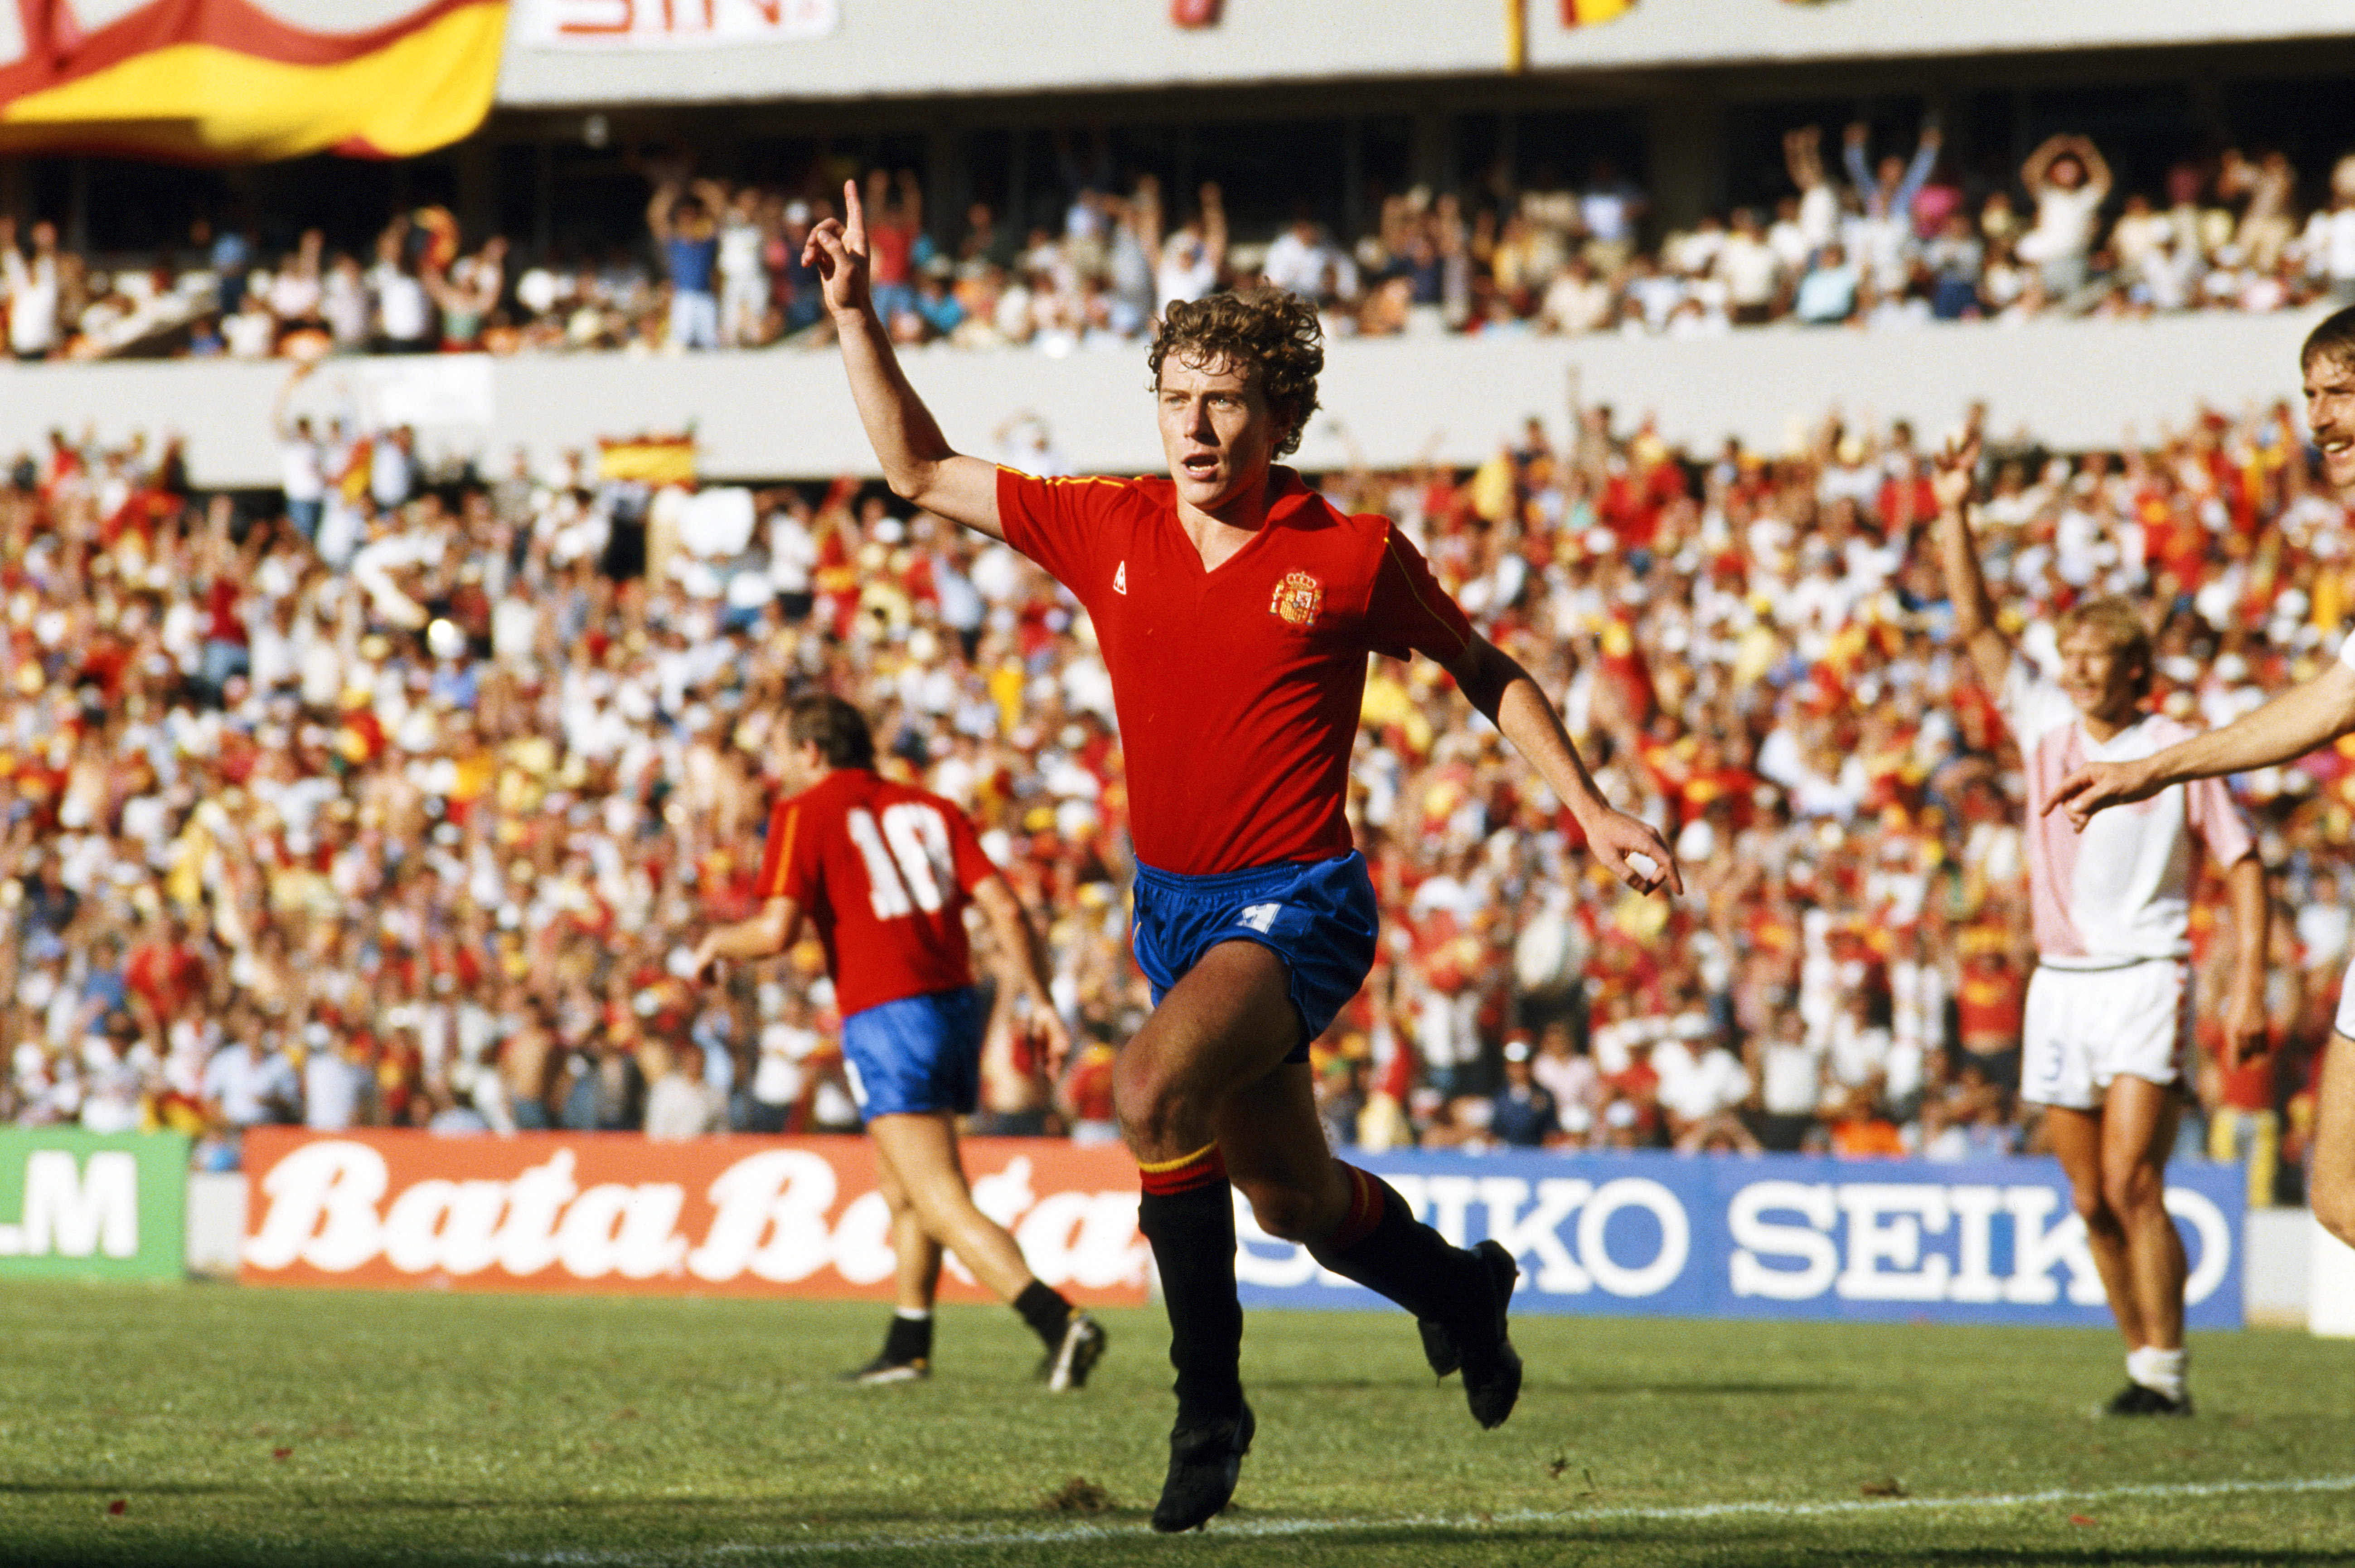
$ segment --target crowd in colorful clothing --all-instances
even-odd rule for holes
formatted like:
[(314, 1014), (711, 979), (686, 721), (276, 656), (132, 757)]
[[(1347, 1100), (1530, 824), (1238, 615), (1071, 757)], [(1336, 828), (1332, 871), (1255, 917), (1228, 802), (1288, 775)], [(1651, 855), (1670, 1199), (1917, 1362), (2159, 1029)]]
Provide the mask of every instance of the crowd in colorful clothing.
[[(816, 946), (698, 986), (686, 956), (702, 930), (751, 911), (775, 716), (791, 693), (832, 689), (870, 714), (894, 771), (960, 803), (1049, 933), (1056, 999), (1082, 1041), (1060, 1076), (1003, 1008), (986, 1048), (981, 1131), (1111, 1137), (1110, 1060), (1147, 1005), (1124, 935), (1131, 861), (1112, 693), (1084, 613), (1028, 561), (851, 481), (745, 491), (598, 480), (564, 463), (429, 487), (413, 462), (367, 463), (373, 495), (326, 543), (316, 503), (258, 509), (188, 492), (176, 452), (58, 443), (16, 463), (1, 495), (0, 967), (0, 1115), (20, 1123), (186, 1129), (221, 1165), (255, 1123), (640, 1130), (655, 1136), (853, 1126)], [(1314, 475), (1341, 507), (1392, 517), (1480, 629), (1530, 669), (1562, 708), (1607, 796), (1668, 829), (1687, 874), (1681, 901), (1637, 898), (1580, 856), (1572, 822), (1428, 662), (1374, 661), (1349, 806), (1382, 903), (1386, 947), (1367, 987), (1315, 1048), (1321, 1107), (1335, 1140), (1367, 1147), (1785, 1149), (1955, 1159), (2039, 1147), (2014, 1092), (2029, 943), (2019, 755), (1958, 649), (1923, 532), (1934, 509), (1921, 435), (1827, 422), (1798, 451), (1685, 453), (1593, 408), (1565, 443), (1532, 427), (1475, 470)], [(1988, 435), (1982, 533), (1991, 579), (2030, 654), (2050, 658), (2049, 614), (2086, 595), (2121, 591), (2150, 608), (2165, 709), (2221, 723), (2332, 656), (2355, 596), (2346, 509), (2312, 481), (2299, 430), (2281, 409), (2232, 417), (2198, 411), (2147, 450), (2062, 454)], [(2295, 1197), (2315, 1048), (2326, 1038), (2355, 899), (2355, 748), (2239, 780), (2281, 906), (2269, 1000), (2278, 1048), (2258, 1067), (2226, 1072), (2206, 1030), (2186, 1143), (2251, 1158), (2256, 1195)], [(2195, 911), (2196, 963), (2216, 998), (2232, 956), (2220, 883)]]
[[(1177, 192), (1148, 172), (1118, 176), (1107, 156), (1065, 159), (1057, 220), (1031, 228), (977, 203), (953, 216), (926, 210), (922, 182), (911, 172), (868, 174), (865, 197), (879, 311), (900, 342), (1066, 352), (1132, 343), (1167, 304), (1259, 279), (1318, 299), (1329, 336), (1457, 332), (1705, 336), (1765, 323), (1891, 330), (1956, 319), (2289, 309), (2321, 297), (2355, 302), (2355, 154), (2308, 185), (2277, 150), (2180, 161), (2151, 189), (2122, 189), (2092, 141), (2058, 135), (2035, 149), (2012, 179), (1964, 174), (1928, 128), (1909, 157), (1872, 144), (1859, 123), (1832, 156), (1816, 126), (1785, 138), (1785, 195), (1670, 232), (1653, 219), (1645, 190), (1603, 158), (1577, 183), (1541, 175), (1525, 187), (1500, 175), (1465, 190), (1402, 189), (1369, 202), (1367, 232), (1337, 236), (1306, 211), (1279, 230), (1234, 234), (1218, 186)], [(55, 224), (0, 222), (10, 349), (21, 359), (177, 354), (310, 357), (332, 352), (686, 350), (832, 341), (803, 244), (840, 198), (830, 163), (783, 184), (696, 178), (686, 161), (643, 164), (654, 187), (644, 236), (610, 235), (596, 254), (521, 256), (506, 236), (468, 236), (441, 206), (398, 214), (368, 246), (338, 251), (293, 214), (267, 226), (199, 223), (187, 245), (158, 257), (91, 259), (61, 246)]]

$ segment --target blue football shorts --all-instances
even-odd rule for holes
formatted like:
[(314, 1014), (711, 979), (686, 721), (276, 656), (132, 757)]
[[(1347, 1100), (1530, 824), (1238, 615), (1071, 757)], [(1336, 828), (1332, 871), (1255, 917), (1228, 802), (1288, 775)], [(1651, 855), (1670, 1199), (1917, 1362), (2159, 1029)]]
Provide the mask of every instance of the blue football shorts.
[(1132, 934), (1133, 951), (1151, 987), (1155, 1006), (1213, 944), (1234, 940), (1252, 941), (1273, 951), (1287, 965), (1290, 996), (1302, 1027), (1302, 1038), (1285, 1061), (1306, 1061), (1309, 1046), (1355, 995), (1372, 966), (1377, 949), (1378, 907), (1363, 857), (1355, 851), (1326, 861), (1278, 865), (1207, 876), (1180, 876), (1138, 863)]
[(964, 987), (890, 1001), (850, 1015), (843, 1023), (842, 1046), (847, 1076), (863, 1124), (885, 1115), (951, 1112), (961, 1115), (972, 1113), (978, 1100), (980, 1055), (986, 1019), (975, 987)]

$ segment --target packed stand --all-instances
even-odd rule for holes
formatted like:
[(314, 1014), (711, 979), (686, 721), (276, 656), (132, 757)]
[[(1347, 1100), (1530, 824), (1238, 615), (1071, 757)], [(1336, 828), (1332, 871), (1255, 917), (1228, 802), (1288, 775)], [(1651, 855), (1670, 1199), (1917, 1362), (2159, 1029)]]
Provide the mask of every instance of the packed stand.
[[(1521, 333), (1696, 336), (1765, 324), (1896, 330), (1945, 320), (2285, 310), (2323, 298), (2355, 303), (2355, 153), (2338, 160), (2322, 201), (2301, 210), (2299, 174), (2277, 150), (2177, 164), (2158, 189), (2120, 191), (2099, 149), (2084, 136), (2055, 135), (2030, 153), (2013, 183), (1985, 190), (1955, 171), (1933, 124), (1911, 154), (1873, 156), (1865, 126), (1849, 126), (1831, 164), (1818, 126), (1790, 132), (1783, 148), (1790, 190), (1770, 210), (1745, 207), (1657, 239), (1644, 189), (1601, 158), (1582, 184), (1390, 195), (1371, 232), (1341, 240), (1306, 213), (1263, 241), (1231, 236), (1220, 187), (1167, 193), (1150, 173), (1117, 181), (1106, 163), (1066, 158), (1060, 225), (1021, 231), (980, 203), (948, 223), (930, 220), (913, 173), (872, 171), (864, 196), (879, 309), (900, 343), (1068, 351), (1130, 343), (1167, 303), (1259, 278), (1321, 300), (1329, 336)], [(652, 191), (645, 229), (594, 258), (517, 260), (503, 236), (468, 245), (444, 208), (397, 215), (364, 253), (330, 250), (315, 228), (274, 257), (250, 230), (198, 226), (180, 252), (107, 268), (59, 247), (54, 224), (0, 222), (10, 349), (22, 360), (170, 355), (314, 357), (329, 353), (677, 351), (831, 342), (814, 273), (801, 258), (810, 227), (837, 212), (838, 192), (816, 176), (795, 188), (697, 177), (684, 159), (641, 160)]]
[[(770, 796), (762, 765), (789, 694), (831, 688), (874, 715), (889, 766), (961, 803), (1050, 933), (1057, 998), (1083, 1046), (1053, 1080), (1024, 1020), (998, 1008), (986, 1048), (981, 1131), (1113, 1138), (1109, 1062), (1148, 1004), (1125, 947), (1124, 787), (1108, 680), (1078, 607), (1022, 558), (850, 482), (748, 491), (600, 481), (577, 453), (498, 475), (427, 473), (402, 433), (282, 427), (300, 488), (281, 516), (187, 493), (176, 452), (54, 443), (15, 465), (0, 506), (6, 645), (0, 712), (4, 1115), (19, 1123), (187, 1129), (218, 1164), (255, 1123), (644, 1130), (650, 1136), (853, 1126), (816, 944), (703, 987), (682, 971), (704, 927), (749, 913)], [(1632, 895), (1578, 855), (1571, 819), (1429, 664), (1374, 663), (1350, 800), (1384, 908), (1385, 947), (1370, 982), (1315, 1050), (1321, 1107), (1335, 1140), (1364, 1147), (1773, 1149), (1959, 1158), (2040, 1147), (2014, 1090), (2030, 945), (2019, 756), (1957, 648), (1923, 532), (1934, 506), (1914, 432), (1823, 426), (1803, 452), (1685, 454), (1593, 409), (1566, 450), (1536, 429), (1476, 470), (1324, 475), (1338, 504), (1395, 517), (1477, 624), (1554, 694), (1610, 797), (1669, 828), (1689, 888), (1675, 903)], [(2064, 455), (1989, 439), (1982, 529), (1990, 576), (2030, 652), (2050, 656), (2050, 613), (2093, 592), (2137, 594), (2160, 616), (2158, 700), (2171, 713), (2222, 723), (2330, 656), (2355, 596), (2345, 509), (2311, 482), (2299, 434), (2279, 409), (2234, 420), (2204, 412), (2147, 451)], [(2243, 780), (2280, 907), (2270, 998), (2278, 1051), (2229, 1073), (2207, 1036), (2184, 1145), (2251, 1158), (2257, 1196), (2293, 1195), (2355, 897), (2355, 751)], [(2197, 962), (2217, 997), (2232, 955), (2220, 882), (2197, 906)], [(1052, 469), (1048, 432), (1028, 421), (1000, 432), (1002, 460)]]

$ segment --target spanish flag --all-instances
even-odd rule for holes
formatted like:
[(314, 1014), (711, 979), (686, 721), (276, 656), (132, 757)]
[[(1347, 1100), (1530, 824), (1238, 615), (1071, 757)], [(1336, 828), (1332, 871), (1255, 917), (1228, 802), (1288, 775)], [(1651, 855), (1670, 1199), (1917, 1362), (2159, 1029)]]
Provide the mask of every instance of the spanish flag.
[(12, 41), (0, 20), (0, 52), (14, 41), (19, 53), (0, 59), (0, 154), (80, 152), (206, 164), (266, 161), (329, 152), (390, 159), (421, 154), (464, 138), (480, 124), (491, 104), (502, 53), (506, 0), (424, 0), (364, 33), (320, 33), (296, 26), (252, 0), (146, 0), (91, 28), (78, 19), (72, 0), (16, 0), (19, 36)]
[(600, 457), (596, 477), (608, 481), (634, 481), (651, 485), (690, 485), (696, 481), (696, 443), (692, 435), (663, 436), (649, 435), (620, 440), (599, 439)]
[(1574, 27), (1612, 20), (1633, 9), (1636, 0), (1561, 0), (1561, 21), (1564, 27)]

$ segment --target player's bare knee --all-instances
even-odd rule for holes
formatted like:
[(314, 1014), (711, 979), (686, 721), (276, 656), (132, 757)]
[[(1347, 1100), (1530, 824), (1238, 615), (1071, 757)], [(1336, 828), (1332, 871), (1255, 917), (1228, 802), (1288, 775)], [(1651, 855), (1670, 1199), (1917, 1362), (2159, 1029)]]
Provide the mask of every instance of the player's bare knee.
[(2105, 1176), (2101, 1197), (2105, 1207), (2125, 1225), (2131, 1226), (2147, 1220), (2155, 1212), (2164, 1212), (2164, 1178), (2156, 1168), (2139, 1163), (2130, 1168)]
[(2115, 1231), (2119, 1224), (2118, 1216), (2110, 1204), (2103, 1186), (2077, 1185), (2073, 1188), (2073, 1202), (2075, 1211), (2089, 1230), (2097, 1230), (2105, 1233)]
[(1114, 1109), (1131, 1148), (1142, 1157), (1151, 1158), (1191, 1152), (1189, 1148), (1175, 1148), (1200, 1121), (1182, 1086), (1175, 1077), (1142, 1061), (1133, 1068), (1124, 1062), (1115, 1069), (1114, 1086)]

